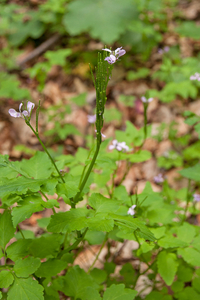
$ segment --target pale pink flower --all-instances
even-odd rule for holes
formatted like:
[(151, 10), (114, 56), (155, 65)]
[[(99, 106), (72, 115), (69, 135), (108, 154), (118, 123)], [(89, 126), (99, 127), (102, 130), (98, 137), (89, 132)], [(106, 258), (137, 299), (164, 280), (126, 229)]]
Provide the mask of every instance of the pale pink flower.
[(106, 57), (105, 60), (106, 61), (110, 64), (111, 64), (115, 63), (118, 59), (118, 58), (122, 56), (127, 52), (123, 49), (122, 48), (122, 47), (118, 48), (116, 50), (112, 51), (111, 50), (107, 48), (101, 50), (103, 50), (109, 52), (110, 52), (110, 56)]
[(195, 194), (197, 193), (193, 194), (193, 201), (198, 202), (200, 202), (200, 194)]
[(145, 96), (142, 96), (141, 99), (143, 103), (149, 103), (153, 101), (153, 98), (149, 98), (148, 100)]
[(24, 119), (24, 117), (30, 117), (32, 111), (35, 106), (35, 104), (29, 101), (28, 100), (27, 106), (27, 110), (23, 110), (22, 112), (23, 103), (20, 103), (19, 108), (19, 112), (18, 112), (14, 109), (10, 108), (12, 109), (9, 109), (9, 114), (13, 117), (18, 118), (20, 117)]
[(119, 151), (125, 150), (124, 151), (126, 152), (130, 150), (128, 146), (127, 146), (125, 142), (121, 142), (121, 143), (116, 140), (113, 140), (112, 143), (113, 144), (109, 146), (108, 149), (111, 150), (115, 149)]
[(164, 182), (164, 179), (162, 174), (160, 172), (158, 175), (154, 177), (155, 184), (156, 183), (160, 183)]
[(87, 116), (88, 120), (89, 123), (94, 124), (96, 121), (96, 114), (94, 115), (89, 115)]

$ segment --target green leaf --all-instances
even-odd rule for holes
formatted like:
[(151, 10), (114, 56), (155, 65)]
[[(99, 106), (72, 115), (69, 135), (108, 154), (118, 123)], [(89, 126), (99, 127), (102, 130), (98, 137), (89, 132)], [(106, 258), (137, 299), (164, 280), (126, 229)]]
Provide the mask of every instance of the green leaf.
[(77, 193), (79, 190), (77, 185), (76, 182), (70, 181), (66, 181), (68, 182), (58, 184), (56, 189), (59, 196), (65, 195), (68, 198), (74, 197)]
[(199, 163), (195, 165), (195, 166), (184, 169), (180, 171), (178, 171), (181, 175), (185, 177), (196, 181), (200, 181), (200, 165)]
[(6, 251), (8, 258), (9, 258), (14, 261), (15, 261), (20, 258), (22, 258), (28, 255), (29, 254), (28, 247), (32, 241), (31, 239), (21, 239), (8, 246), (6, 250)]
[(33, 278), (25, 278), (27, 279), (17, 278), (16, 276), (13, 286), (9, 289), (8, 294), (8, 300), (14, 300), (12, 299), (19, 300), (44, 300), (43, 294), (43, 290), (44, 288), (40, 285), (39, 285), (37, 281), (32, 279)]
[(97, 214), (93, 217), (87, 219), (86, 226), (89, 227), (90, 230), (104, 231), (108, 232), (112, 230), (114, 226), (114, 222), (112, 218), (107, 217), (107, 214), (100, 213), (98, 214)]
[(78, 266), (74, 266), (73, 268), (69, 269), (69, 270), (64, 277), (64, 284), (62, 290), (66, 296), (70, 296), (73, 297), (78, 300), (79, 297), (82, 300), (97, 300), (95, 299), (99, 300), (101, 299), (97, 291), (99, 286), (98, 285), (93, 278)]
[(119, 208), (119, 206), (116, 201), (112, 200), (109, 199), (98, 193), (93, 193), (89, 198), (89, 205), (96, 210), (96, 213), (109, 213), (110, 211), (114, 212), (118, 210)]
[(142, 150), (135, 153), (131, 154), (128, 155), (130, 162), (134, 163), (139, 162), (143, 162), (149, 160), (151, 157), (151, 152), (150, 152), (146, 150)]
[(179, 26), (175, 28), (175, 31), (179, 33), (182, 36), (188, 37), (197, 40), (199, 40), (200, 36), (200, 27), (196, 25), (194, 21), (186, 21), (184, 20)]
[(132, 233), (137, 230), (137, 233), (139, 236), (151, 241), (155, 241), (155, 237), (154, 236), (150, 231), (144, 224), (144, 223), (137, 219), (134, 219), (130, 216), (122, 216), (115, 214), (108, 214), (115, 220), (115, 224), (117, 225), (123, 230), (127, 233)]
[(26, 219), (30, 217), (34, 212), (38, 212), (44, 210), (45, 203), (42, 199), (40, 195), (39, 194), (37, 195), (33, 195), (26, 197), (24, 201), (22, 202), (20, 202), (20, 206), (14, 207), (12, 210), (12, 217), (14, 226), (15, 226)]
[[(75, 35), (79, 34), (83, 32), (89, 32), (93, 38), (100, 38), (104, 43), (111, 44), (118, 39), (128, 25), (130, 21), (136, 17), (137, 13), (135, 5), (133, 4), (131, 0), (125, 0), (122, 4), (121, 0), (99, 0), (95, 1), (91, 0), (85, 0), (84, 3), (80, 0), (75, 0), (68, 5), (68, 11), (63, 18), (63, 22), (66, 29), (71, 35)], [(80, 16), (84, 16), (84, 18), (80, 18)], [(79, 19), (79, 22), (75, 21)]]
[(183, 249), (179, 248), (178, 251), (178, 255), (181, 255), (186, 262), (191, 265), (195, 267), (199, 267), (200, 265), (200, 252), (192, 248), (188, 247)]
[(3, 214), (0, 215), (0, 229), (1, 227), (0, 234), (0, 246), (3, 247), (4, 250), (7, 244), (10, 240), (13, 236), (14, 238), (15, 229), (12, 223), (11, 215), (9, 211), (5, 210)]
[(62, 260), (54, 259), (50, 259), (47, 261), (42, 263), (38, 270), (35, 272), (36, 276), (41, 277), (50, 277), (55, 276), (67, 267), (68, 264), (69, 263)]
[(103, 270), (95, 268), (91, 270), (90, 275), (97, 283), (98, 284), (102, 284), (105, 280), (106, 282), (107, 274), (104, 270)]
[(169, 253), (165, 251), (163, 251), (159, 253), (157, 259), (158, 271), (167, 285), (170, 286), (173, 282), (178, 267), (178, 263), (176, 255), (173, 253)]
[(58, 233), (59, 232), (63, 233), (70, 232), (74, 230), (80, 230), (87, 226), (87, 220), (85, 216), (86, 215), (84, 210), (82, 209), (72, 209), (69, 211), (65, 212), (61, 212), (56, 214), (52, 216), (49, 224), (47, 228), (50, 232), (54, 232)]
[(33, 157), (28, 160), (23, 160), (20, 164), (21, 169), (26, 172), (29, 176), (34, 178), (35, 179), (42, 179), (49, 178), (51, 174), (54, 170), (54, 167), (48, 156), (45, 152), (42, 152), (38, 151)]
[(90, 245), (101, 245), (103, 242), (105, 237), (105, 233), (100, 231), (88, 230), (85, 236), (85, 240), (87, 240)]
[(22, 259), (17, 260), (14, 266), (14, 270), (17, 276), (20, 277), (27, 277), (31, 274), (32, 274), (38, 269), (41, 264), (41, 262), (39, 258), (28, 257), (22, 260)]
[(171, 248), (182, 247), (186, 247), (188, 245), (187, 242), (182, 241), (170, 234), (166, 234), (164, 237), (159, 240), (158, 241), (158, 245), (166, 249)]
[(4, 270), (0, 272), (0, 288), (7, 288), (13, 283), (14, 279), (13, 275), (12, 275), (11, 271)]
[(178, 239), (182, 240), (184, 243), (185, 241), (189, 244), (190, 244), (194, 237), (196, 233), (194, 226), (188, 223), (184, 223), (182, 226), (178, 227), (177, 231), (177, 235)]
[(6, 179), (6, 181), (2, 181), (0, 185), (0, 197), (4, 197), (7, 195), (15, 193), (20, 194), (24, 194), (29, 190), (33, 192), (37, 192), (40, 190), (40, 186), (44, 183), (45, 180), (38, 180), (27, 178), (20, 176), (15, 179), (9, 180), (9, 183)]
[(65, 66), (66, 64), (66, 57), (68, 57), (72, 52), (72, 50), (70, 49), (60, 49), (56, 51), (49, 51), (45, 52), (44, 56), (48, 59), (51, 65), (56, 65)]
[(51, 234), (51, 235), (44, 237), (43, 236), (39, 238), (32, 240), (32, 241), (29, 246), (29, 250), (31, 254), (35, 257), (43, 258), (55, 256), (56, 255), (61, 243), (63, 239), (64, 238), (60, 235), (56, 234)]
[(114, 284), (107, 288), (106, 290), (103, 297), (103, 300), (133, 300), (137, 294), (138, 292), (134, 290), (125, 288), (125, 286), (124, 284), (120, 284), (116, 285)]
[(86, 99), (87, 93), (82, 93), (77, 96), (70, 99), (70, 101), (74, 102), (76, 105), (80, 106), (84, 106), (86, 103)]

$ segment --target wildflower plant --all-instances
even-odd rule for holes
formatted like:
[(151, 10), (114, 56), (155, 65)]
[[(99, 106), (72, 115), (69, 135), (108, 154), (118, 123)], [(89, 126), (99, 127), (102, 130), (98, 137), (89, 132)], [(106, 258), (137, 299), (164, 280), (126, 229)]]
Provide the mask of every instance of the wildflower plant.
[[(144, 109), (144, 127), (139, 129), (127, 120), (125, 130), (117, 130), (112, 142), (103, 135), (104, 115), (107, 97), (106, 90), (115, 62), (126, 53), (121, 47), (113, 51), (106, 48), (98, 56), (98, 61), (94, 73), (91, 72), (96, 92), (96, 114), (88, 117), (88, 122), (96, 126), (96, 137), (90, 149), (79, 148), (75, 155), (60, 155), (54, 160), (39, 135), (38, 123), (40, 104), (34, 112), (35, 106), (31, 101), (26, 104), (21, 103), (18, 112), (13, 109), (9, 110), (10, 117), (21, 118), (36, 136), (44, 151), (37, 151), (33, 157), (19, 161), (10, 161), (8, 155), (0, 155), (0, 196), (1, 200), (0, 229), (0, 299), (31, 300), (56, 300), (68, 298), (76, 300), (115, 300), (167, 299), (169, 300), (198, 299), (200, 292), (199, 288), (200, 274), (199, 227), (187, 222), (188, 213), (195, 214), (199, 213), (197, 205), (200, 197), (192, 188), (191, 180), (200, 181), (200, 164), (179, 171), (180, 175), (188, 178), (188, 188), (176, 192), (169, 185), (166, 177), (160, 173), (154, 179), (156, 183), (161, 183), (162, 190), (160, 193), (153, 191), (151, 184), (147, 182), (142, 192), (137, 193), (137, 186), (128, 193), (123, 183), (130, 169), (138, 163), (144, 162), (151, 158), (151, 152), (142, 149), (145, 141), (149, 135), (147, 120), (148, 103), (153, 99), (142, 98)], [(98, 245), (98, 251), (86, 271), (74, 262), (81, 251), (89, 245)], [(23, 229), (23, 221), (31, 217), (33, 213), (40, 212), (49, 209), (51, 217), (38, 220), (39, 231), (35, 234)], [(130, 262), (123, 264), (119, 275), (115, 269), (120, 252), (129, 241), (135, 241), (137, 248), (130, 251)], [(120, 179), (116, 179), (121, 161), (125, 161), (126, 168)], [(96, 264), (103, 249), (107, 251), (105, 258), (101, 259), (102, 269), (97, 269)], [(61, 200), (68, 204), (69, 210), (59, 211)], [(143, 290), (137, 288), (141, 278), (145, 278)], [(181, 198), (184, 205), (178, 206)], [(36, 115), (35, 127), (33, 120)], [(117, 245), (113, 252), (113, 245)]]

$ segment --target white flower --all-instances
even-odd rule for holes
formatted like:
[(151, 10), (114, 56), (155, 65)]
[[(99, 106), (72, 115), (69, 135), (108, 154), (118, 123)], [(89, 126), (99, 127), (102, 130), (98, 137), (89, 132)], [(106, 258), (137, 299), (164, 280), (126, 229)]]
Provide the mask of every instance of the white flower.
[(113, 144), (109, 146), (108, 149), (111, 150), (115, 149), (119, 151), (125, 150), (124, 151), (126, 152), (130, 150), (128, 146), (127, 146), (125, 142), (121, 142), (121, 143), (116, 140), (113, 140), (112, 143)]
[(128, 210), (127, 214), (129, 215), (133, 215), (131, 216), (135, 215), (135, 211), (134, 210), (136, 206), (137, 205), (132, 205)]
[(127, 52), (123, 49), (122, 48), (122, 47), (118, 48), (116, 50), (112, 51), (111, 50), (107, 48), (101, 50), (103, 50), (109, 52), (110, 52), (110, 56), (106, 57), (105, 60), (106, 61), (110, 64), (112, 64), (116, 62), (120, 56), (122, 56)]
[(153, 98), (149, 98), (148, 100), (145, 96), (142, 96), (141, 99), (143, 103), (149, 103), (153, 101)]
[(32, 111), (35, 106), (35, 104), (29, 101), (28, 100), (27, 106), (27, 110), (23, 110), (22, 112), (23, 103), (20, 103), (19, 108), (19, 112), (18, 112), (14, 109), (10, 108), (12, 109), (9, 109), (9, 114), (13, 117), (18, 118), (20, 117), (24, 119), (24, 117), (30, 117)]
[(88, 120), (89, 123), (94, 124), (96, 121), (96, 114), (94, 115), (89, 115), (87, 116)]

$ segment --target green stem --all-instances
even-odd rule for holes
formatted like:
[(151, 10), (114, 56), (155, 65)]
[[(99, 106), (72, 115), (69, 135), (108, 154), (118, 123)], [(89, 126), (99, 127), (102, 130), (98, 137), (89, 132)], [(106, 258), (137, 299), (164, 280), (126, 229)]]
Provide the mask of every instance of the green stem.
[(101, 252), (106, 242), (108, 237), (108, 233), (106, 233), (106, 235), (100, 249), (95, 258), (87, 273), (90, 273), (91, 270), (95, 264), (98, 259)]
[[(44, 196), (48, 203), (49, 200), (45, 194), (46, 193), (43, 193), (40, 189), (41, 194)], [(52, 208), (53, 214), (56, 214), (56, 212), (54, 208), (55, 207)]]
[(187, 192), (186, 205), (184, 213), (184, 216), (182, 220), (181, 224), (183, 224), (187, 217), (188, 216), (186, 216), (189, 205), (190, 195), (190, 189), (191, 183), (191, 179), (189, 179), (188, 182)]
[(65, 182), (56, 165), (54, 161), (49, 153), (47, 149), (41, 140), (38, 133), (36, 132), (29, 122), (30, 121), (25, 120), (26, 124), (28, 125), (35, 135), (43, 148), (45, 152), (46, 152), (55, 168), (59, 176), (63, 183), (65, 183)]
[(97, 144), (95, 153), (94, 154), (93, 158), (89, 166), (84, 178), (81, 183), (79, 190), (79, 191), (74, 198), (74, 203), (77, 203), (80, 196), (87, 181), (94, 165), (99, 152), (101, 143), (97, 140)]
[(25, 239), (25, 237), (19, 225), (17, 225), (17, 227), (22, 236), (23, 239)]
[(85, 235), (88, 230), (88, 229), (87, 227), (83, 233), (80, 238), (79, 238), (69, 247), (65, 250), (64, 251), (63, 253), (67, 253), (75, 249), (76, 249), (80, 242), (84, 239)]

